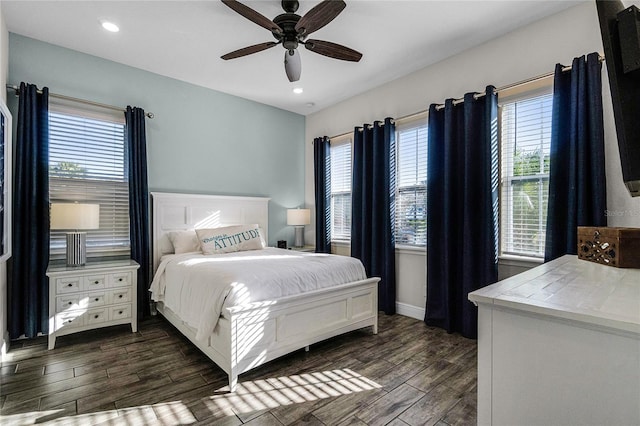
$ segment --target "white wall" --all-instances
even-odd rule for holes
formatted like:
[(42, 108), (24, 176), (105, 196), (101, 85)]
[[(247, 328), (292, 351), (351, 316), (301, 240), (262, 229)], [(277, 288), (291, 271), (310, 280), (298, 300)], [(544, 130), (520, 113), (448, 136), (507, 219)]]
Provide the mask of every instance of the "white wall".
[[(6, 262), (0, 262), (0, 357), (4, 356), (8, 347), (8, 338), (6, 314), (7, 310), (7, 289), (6, 266)], [(7, 94), (5, 88), (7, 79), (8, 65), (8, 34), (2, 9), (2, 2), (0, 2), (0, 95), (5, 104)]]
[[(596, 51), (603, 54), (595, 2), (586, 2), (557, 14), (539, 21), (411, 74), (308, 116), (306, 122), (305, 167), (305, 201), (312, 209), (314, 204), (312, 139), (319, 136), (330, 136), (352, 131), (353, 127), (388, 117), (399, 117), (427, 109), (431, 103), (441, 103), (447, 98), (457, 98), (470, 91), (482, 91), (489, 84), (499, 87), (552, 72), (556, 63), (570, 64), (574, 57)], [(616, 215), (609, 217), (609, 226), (629, 226), (640, 227), (640, 198), (632, 199), (623, 185), (608, 82), (603, 68), (604, 85), (603, 90), (608, 209)], [(400, 252), (397, 256), (397, 287), (398, 312), (403, 313), (410, 307), (411, 312), (424, 311), (426, 277), (425, 256)], [(501, 278), (522, 270), (523, 264), (501, 265)], [(315, 231), (313, 225), (307, 227), (306, 241), (315, 241)], [(640, 5), (640, 1), (624, 3)]]

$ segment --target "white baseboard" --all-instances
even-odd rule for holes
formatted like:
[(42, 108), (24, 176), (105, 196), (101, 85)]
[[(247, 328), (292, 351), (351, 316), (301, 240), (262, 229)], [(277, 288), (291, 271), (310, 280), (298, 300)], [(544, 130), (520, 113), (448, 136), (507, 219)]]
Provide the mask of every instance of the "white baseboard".
[(396, 302), (396, 313), (405, 316), (420, 320), (424, 320), (425, 314), (425, 308), (415, 306), (399, 302)]
[(0, 341), (0, 360), (1, 362), (5, 362), (5, 358), (7, 353), (9, 350), (10, 340), (8, 331), (5, 331), (2, 336), (2, 338)]

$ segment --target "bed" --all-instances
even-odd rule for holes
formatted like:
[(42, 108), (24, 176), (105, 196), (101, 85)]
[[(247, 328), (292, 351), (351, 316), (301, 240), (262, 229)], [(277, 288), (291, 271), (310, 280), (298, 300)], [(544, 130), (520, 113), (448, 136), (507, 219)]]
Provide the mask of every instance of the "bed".
[[(336, 285), (326, 286), (323, 274), (316, 274), (317, 285), (297, 293), (278, 292), (276, 296), (248, 302), (224, 304), (212, 311), (214, 316), (206, 327), (198, 326), (192, 318), (183, 319), (185, 308), (171, 310), (173, 305), (156, 296), (156, 309), (163, 316), (214, 362), (228, 374), (230, 392), (235, 391), (240, 374), (286, 354), (304, 348), (308, 350), (309, 345), (347, 332), (366, 327), (372, 327), (372, 332), (377, 335), (377, 293), (379, 278), (364, 278)], [(152, 192), (153, 223), (152, 228), (154, 273), (171, 265), (175, 269), (178, 263), (210, 261), (209, 257), (201, 260), (196, 253), (193, 261), (188, 255), (174, 255), (168, 236), (170, 232), (192, 229), (248, 224), (257, 224), (268, 242), (268, 198), (165, 193)], [(283, 262), (313, 255), (270, 248), (250, 253), (246, 257), (261, 258), (265, 256), (275, 256)], [(317, 255), (310, 260), (317, 263), (324, 260)], [(167, 278), (166, 287), (174, 285)]]

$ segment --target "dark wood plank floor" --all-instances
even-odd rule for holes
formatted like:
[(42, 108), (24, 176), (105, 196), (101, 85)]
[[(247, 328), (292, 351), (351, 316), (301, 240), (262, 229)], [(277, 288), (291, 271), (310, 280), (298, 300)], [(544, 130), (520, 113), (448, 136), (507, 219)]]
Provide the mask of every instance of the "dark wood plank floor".
[(309, 352), (298, 351), (241, 375), (237, 393), (227, 393), (227, 375), (201, 353), (164, 319), (159, 316), (142, 322), (134, 335), (126, 325), (59, 337), (55, 350), (47, 351), (45, 338), (15, 342), (0, 369), (0, 425), (21, 424), (117, 425), (121, 424), (168, 425), (184, 424), (249, 425), (467, 425), (476, 423), (476, 342), (426, 326), (423, 322), (399, 315), (391, 316), (380, 315), (379, 335), (373, 335), (370, 328), (357, 331), (313, 345)]

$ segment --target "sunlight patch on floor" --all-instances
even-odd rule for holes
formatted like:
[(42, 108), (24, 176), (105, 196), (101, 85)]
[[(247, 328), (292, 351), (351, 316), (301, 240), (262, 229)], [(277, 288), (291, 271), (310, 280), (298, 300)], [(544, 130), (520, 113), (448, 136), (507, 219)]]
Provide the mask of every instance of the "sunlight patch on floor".
[(173, 401), (79, 415), (65, 416), (62, 410), (37, 411), (5, 416), (0, 416), (0, 425), (24, 425), (48, 422), (53, 425), (58, 424), (77, 426), (104, 424), (152, 424), (169, 425), (193, 423), (197, 421), (189, 407), (195, 404), (203, 404), (214, 418), (227, 417), (285, 406), (347, 395), (382, 388), (379, 384), (350, 369), (338, 369), (329, 371), (309, 373), (250, 381), (239, 382), (235, 393), (228, 393), (228, 387), (223, 387), (214, 395), (190, 402), (188, 407), (183, 401)]

